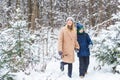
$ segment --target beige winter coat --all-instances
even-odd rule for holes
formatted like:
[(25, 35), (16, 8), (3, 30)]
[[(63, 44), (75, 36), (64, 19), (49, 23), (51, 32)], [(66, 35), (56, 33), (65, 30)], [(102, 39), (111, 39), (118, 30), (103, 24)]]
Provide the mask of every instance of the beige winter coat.
[(74, 62), (74, 52), (75, 48), (79, 49), (79, 45), (77, 41), (77, 37), (76, 30), (75, 29), (71, 31), (66, 27), (68, 26), (66, 26), (62, 28), (59, 35), (58, 42), (58, 51), (62, 51), (63, 52), (62, 57), (63, 62), (72, 63)]

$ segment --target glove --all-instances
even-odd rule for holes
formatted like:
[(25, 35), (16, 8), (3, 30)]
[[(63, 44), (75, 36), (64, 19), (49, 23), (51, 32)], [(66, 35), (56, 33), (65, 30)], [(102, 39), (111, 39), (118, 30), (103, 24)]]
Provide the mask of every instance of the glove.
[(64, 53), (61, 51), (58, 52), (60, 56)]
[(79, 51), (79, 49), (75, 49), (75, 52), (78, 53)]
[(91, 44), (90, 43), (89, 48), (92, 49), (93, 45)]

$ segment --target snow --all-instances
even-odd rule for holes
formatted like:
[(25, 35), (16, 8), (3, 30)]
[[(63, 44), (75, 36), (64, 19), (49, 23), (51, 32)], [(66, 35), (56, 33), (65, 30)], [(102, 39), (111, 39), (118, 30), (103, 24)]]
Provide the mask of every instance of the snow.
[[(105, 67), (100, 70), (94, 70), (94, 68), (97, 64), (97, 63), (94, 57), (91, 56), (89, 70), (88, 68), (88, 72), (84, 78), (82, 79), (79, 77), (79, 72), (78, 74), (79, 68), (78, 64), (78, 59), (76, 56), (75, 61), (73, 65), (73, 73), (72, 78), (69, 78), (67, 75), (67, 66), (66, 64), (65, 69), (62, 73), (59, 68), (60, 66), (60, 60), (57, 60), (54, 58), (48, 63), (46, 71), (42, 73), (43, 72), (37, 72), (33, 70), (29, 69), (31, 70), (29, 70), (31, 74), (29, 75), (27, 75), (23, 72), (21, 72), (17, 73), (17, 75), (16, 80), (106, 80), (106, 79), (109, 80), (120, 80), (120, 78), (119, 74), (116, 73), (116, 74), (111, 73), (110, 71), (110, 67), (108, 66)], [(120, 66), (118, 67), (119, 69), (120, 67)]]
[[(31, 64), (35, 62), (32, 62), (29, 66), (24, 72), (22, 71), (15, 73), (10, 73), (16, 75), (15, 80), (106, 80), (120, 80), (120, 74), (116, 73), (115, 74), (110, 71), (112, 71), (111, 68), (112, 64), (111, 66), (105, 65), (105, 66), (101, 68), (99, 65), (100, 63), (97, 61), (96, 61), (95, 57), (91, 56), (96, 52), (92, 53), (91, 54), (90, 59), (90, 63), (89, 67), (88, 72), (84, 78), (82, 79), (79, 76), (79, 64), (77, 55), (75, 55), (75, 61), (73, 64), (73, 73), (72, 78), (69, 78), (67, 75), (67, 65), (65, 65), (65, 70), (62, 72), (60, 69), (60, 63), (61, 61), (58, 55), (57, 54), (56, 48), (57, 36), (58, 30), (57, 30), (53, 32), (55, 33), (51, 34), (49, 29), (46, 27), (45, 29), (41, 29), (41, 32), (36, 32), (36, 34), (31, 35), (30, 33), (25, 35), (23, 34), (24, 36), (25, 37), (20, 39), (22, 40), (23, 42), (24, 38), (29, 38), (29, 37), (26, 36), (30, 36), (30, 37), (30, 39), (35, 40), (36, 38), (36, 43), (31, 45), (30, 48), (32, 53), (34, 53), (32, 56), (34, 60), (38, 60), (40, 59), (40, 61), (44, 59), (45, 59), (45, 63), (41, 62), (36, 62), (36, 64)], [(120, 22), (116, 23), (116, 25), (111, 25), (111, 26), (107, 28), (107, 30), (103, 30), (98, 34), (99, 38), (97, 37), (91, 37), (94, 38), (96, 40), (101, 42), (101, 41), (105, 40), (106, 36), (112, 35), (112, 37), (109, 37), (113, 39), (115, 38), (117, 34), (116, 32), (117, 32), (115, 28), (113, 27), (118, 27), (120, 26)], [(53, 54), (53, 56), (51, 54), (50, 58), (52, 56), (52, 59), (49, 59), (46, 57), (43, 58), (43, 55), (40, 53), (39, 52), (43, 51), (43, 48), (41, 48), (42, 46), (40, 46), (40, 41), (38, 45), (37, 40), (41, 40), (43, 39), (48, 39), (49, 46), (48, 44), (48, 46), (49, 50), (46, 49), (44, 51), (45, 54), (46, 51)], [(14, 44), (16, 40), (10, 36), (14, 36), (12, 35), (7, 35), (10, 34), (13, 32), (13, 29), (7, 29), (0, 33), (1, 41), (6, 40), (8, 40)], [(23, 28), (27, 25), (26, 21), (19, 20), (21, 21), (16, 21), (15, 23), (11, 21), (10, 23), (14, 29), (18, 27)], [(102, 44), (105, 45), (109, 45), (109, 49), (113, 49), (111, 48), (115, 46), (114, 44), (113, 46), (114, 42), (112, 42), (108, 39), (107, 38), (106, 43)], [(47, 66), (45, 72), (42, 72), (41, 69), (41, 64), (45, 65), (43, 64), (47, 63)], [(10, 49), (5, 43), (4, 45), (0, 45), (1, 46), (0, 49), (6, 49), (4, 50)], [(119, 13), (112, 15), (114, 16), (110, 19), (115, 18), (117, 19), (119, 17), (120, 19), (120, 11)], [(9, 71), (6, 69), (3, 70), (5, 71), (1, 70), (0, 71), (0, 75), (4, 74)], [(94, 51), (95, 50), (101, 46), (98, 45), (94, 46), (93, 44), (94, 49), (93, 47)], [(120, 66), (119, 64), (116, 68), (116, 70), (120, 72)], [(20, 13), (19, 8), (17, 10), (18, 13)], [(92, 33), (91, 35), (95, 32), (91, 32), (91, 30), (90, 29), (90, 33)], [(107, 52), (107, 50), (105, 49), (102, 51)], [(120, 48), (118, 48), (116, 49), (120, 51)], [(116, 29), (118, 30), (120, 31), (120, 28)], [(113, 31), (106, 31), (108, 30), (112, 30)], [(24, 33), (27, 33), (26, 30)], [(44, 45), (45, 48), (46, 48), (46, 45)], [(119, 60), (120, 62), (120, 58), (118, 58)], [(97, 13), (93, 14), (96, 15), (96, 14)], [(61, 21), (61, 19), (58, 20)], [(39, 37), (40, 35), (41, 39)], [(6, 41), (5, 41), (6, 43), (8, 42)], [(16, 52), (15, 49), (14, 52)], [(17, 16), (16, 19), (18, 18)], [(37, 58), (38, 57), (39, 57), (41, 58)], [(55, 58), (57, 57), (58, 59)], [(98, 25), (100, 25), (99, 23)], [(120, 3), (120, 0), (119, 1)], [(6, 37), (3, 37), (4, 36)], [(4, 38), (6, 39), (3, 39)], [(50, 39), (51, 38), (53, 39)], [(42, 42), (41, 43), (42, 45)]]
[(120, 65), (118, 65), (116, 69), (116, 70), (120, 72)]
[(117, 19), (120, 18), (120, 12), (119, 12), (116, 14), (111, 15), (114, 16), (112, 17)]
[[(89, 67), (88, 72), (84, 78), (82, 79), (79, 76), (79, 64), (78, 59), (76, 54), (75, 57), (75, 62), (73, 64), (73, 73), (72, 78), (69, 78), (67, 75), (67, 65), (65, 65), (65, 69), (62, 73), (60, 70), (60, 61), (62, 60), (58, 60), (60, 59), (58, 55), (56, 50), (57, 50), (55, 46), (57, 45), (56, 42), (57, 41), (57, 35), (55, 33), (58, 33), (58, 30), (56, 30), (55, 29), (54, 34), (48, 33), (47, 34), (47, 30), (45, 34), (42, 33), (47, 29), (43, 30), (43, 32), (39, 33), (40, 32), (36, 32), (36, 35), (42, 35), (42, 39), (43, 37), (48, 38), (50, 38), (48, 39), (50, 44), (49, 43), (50, 48), (49, 53), (52, 53), (53, 55), (52, 59), (47, 60), (45, 63), (47, 63), (47, 66), (45, 72), (42, 72), (41, 69), (41, 64), (45, 64), (43, 63), (36, 62), (38, 63), (33, 65), (31, 64), (26, 70), (25, 72), (21, 71), (17, 73), (10, 73), (16, 75), (15, 80), (106, 80), (106, 79), (111, 80), (120, 80), (120, 76), (119, 76), (120, 74), (116, 73), (114, 75), (111, 71), (111, 66), (109, 66), (107, 65), (101, 68), (101, 67), (97, 65), (101, 64), (97, 61), (96, 61), (95, 57), (91, 56), (96, 52), (93, 53), (91, 52), (90, 60), (90, 64)], [(107, 29), (110, 30), (114, 30), (112, 31), (103, 30), (98, 34), (100, 35), (98, 39), (98, 37), (93, 37), (92, 35), (92, 38), (96, 40), (101, 42), (102, 41), (106, 38), (106, 36), (112, 35), (113, 36), (112, 38), (116, 37), (116, 33), (113, 31), (116, 31), (114, 27), (115, 26), (119, 26), (120, 24), (120, 23), (115, 24), (117, 25), (110, 25), (112, 26)], [(38, 50), (42, 50), (39, 45), (35, 43), (31, 45), (31, 49), (34, 50), (31, 52), (35, 54), (33, 54), (33, 59), (34, 59), (38, 60), (35, 58), (37, 58), (36, 56), (39, 55), (41, 60), (42, 60), (42, 56), (40, 56), (38, 51)], [(114, 46), (112, 42), (108, 39), (105, 44), (106, 45), (110, 45), (109, 47), (110, 49)], [(0, 34), (7, 35), (8, 32), (11, 32), (11, 29), (9, 29), (4, 31)], [(36, 37), (35, 35), (31, 35), (30, 38), (34, 40), (35, 39), (39, 36)], [(99, 45), (94, 46), (93, 44), (93, 50), (90, 50), (92, 51), (99, 47)], [(118, 65), (116, 69), (118, 71), (120, 71), (120, 65)], [(104, 52), (106, 52), (108, 51), (104, 49)], [(26, 24), (26, 22), (21, 23), (24, 24)], [(46, 61), (46, 59), (48, 58), (44, 57)], [(50, 39), (51, 37), (54, 39)], [(55, 39), (56, 39), (55, 41), (52, 40)], [(58, 59), (55, 58), (56, 56)], [(120, 48), (117, 49), (120, 50)], [(50, 47), (53, 46), (55, 47)], [(109, 31), (109, 35), (108, 33)], [(6, 46), (5, 48), (7, 48)], [(95, 42), (94, 43), (95, 45)], [(56, 54), (53, 54), (54, 53)]]

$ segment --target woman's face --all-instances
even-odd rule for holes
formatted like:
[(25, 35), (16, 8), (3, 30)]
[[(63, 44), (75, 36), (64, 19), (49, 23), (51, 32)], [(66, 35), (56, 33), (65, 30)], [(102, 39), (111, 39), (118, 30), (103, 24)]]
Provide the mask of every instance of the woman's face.
[(68, 20), (67, 23), (68, 26), (72, 26), (73, 22), (70, 20)]
[(83, 28), (78, 31), (81, 33), (83, 33), (84, 29)]

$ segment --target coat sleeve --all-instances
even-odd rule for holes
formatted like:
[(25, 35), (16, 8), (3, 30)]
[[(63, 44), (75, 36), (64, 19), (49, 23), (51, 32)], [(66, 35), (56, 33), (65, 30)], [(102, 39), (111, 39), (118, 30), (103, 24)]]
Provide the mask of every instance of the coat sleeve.
[(64, 51), (62, 50), (63, 48), (63, 37), (64, 33), (63, 35), (63, 29), (61, 29), (58, 37), (58, 51)]
[(80, 49), (80, 47), (77, 40), (77, 31), (75, 34), (75, 47), (76, 49)]
[(89, 46), (90, 44), (93, 45), (93, 43), (89, 35), (87, 33), (87, 39)]

